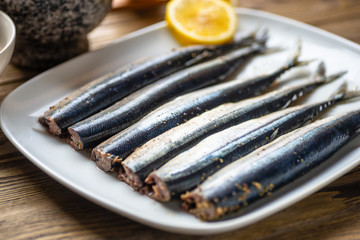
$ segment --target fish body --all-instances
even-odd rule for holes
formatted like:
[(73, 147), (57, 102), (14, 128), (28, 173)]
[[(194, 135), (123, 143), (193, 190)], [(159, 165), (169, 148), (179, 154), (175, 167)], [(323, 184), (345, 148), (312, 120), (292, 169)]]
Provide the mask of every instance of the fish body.
[(244, 157), (237, 160), (222, 169), (206, 180), (194, 190), (182, 195), (184, 209), (204, 220), (215, 220), (228, 213), (235, 211), (271, 194), (273, 192), (307, 173), (312, 169), (325, 161), (348, 142), (353, 137), (358, 133), (360, 125), (360, 109), (319, 120), (313, 123), (284, 135)]
[(93, 147), (131, 125), (151, 111), (175, 97), (191, 91), (221, 82), (233, 73), (248, 61), (253, 56), (266, 50), (266, 47), (256, 43), (251, 46), (236, 50), (224, 56), (184, 69), (147, 86), (133, 93), (104, 110), (69, 127), (68, 130), (71, 136), (71, 145), (76, 149), (90, 148)]
[[(56, 135), (67, 134), (67, 128), (79, 121), (105, 108), (124, 97), (137, 90), (147, 85), (173, 73), (179, 70), (216, 57), (240, 47), (249, 45), (256, 40), (253, 34), (252, 35), (238, 39), (231, 43), (223, 45), (200, 45), (175, 49), (169, 52), (150, 59), (147, 59), (124, 66), (113, 72), (98, 78), (78, 89), (44, 113), (39, 119), (40, 123), (47, 127), (50, 132)], [(265, 42), (267, 38), (265, 34), (261, 37), (257, 37), (259, 41)]]
[(312, 121), (320, 113), (341, 100), (346, 96), (343, 88), (341, 92), (330, 99), (318, 103), (298, 106), (293, 107), (275, 112), (274, 113), (239, 124), (212, 135), (208, 137), (195, 146), (173, 158), (161, 167), (151, 173), (146, 181), (155, 183), (151, 188), (158, 188), (158, 184), (163, 187), (153, 192), (158, 192), (162, 191), (162, 193), (152, 197), (161, 201), (168, 201), (173, 197), (190, 190), (194, 188), (212, 174), (234, 161), (244, 156), (277, 138)]
[[(120, 177), (136, 189), (142, 186), (144, 180), (151, 171), (158, 168), (170, 159), (210, 135), (253, 118), (256, 118), (286, 107), (293, 101), (300, 97), (306, 92), (313, 90), (318, 86), (328, 81), (332, 77), (326, 78), (323, 77), (307, 83), (301, 84), (295, 87), (288, 87), (265, 94), (261, 96), (245, 100), (235, 103), (227, 103), (206, 112), (176, 127), (171, 129), (152, 139), (135, 151), (131, 158), (123, 162), (111, 157), (116, 155), (118, 148), (112, 147), (116, 151), (111, 152), (109, 148), (105, 148), (105, 154), (101, 152), (100, 156), (104, 156), (100, 163), (110, 164), (112, 160), (114, 163), (121, 162), (120, 173)], [(119, 143), (126, 139), (126, 134), (109, 140)], [(112, 145), (114, 146), (128, 146), (123, 144)], [(106, 147), (111, 146), (111, 141)]]

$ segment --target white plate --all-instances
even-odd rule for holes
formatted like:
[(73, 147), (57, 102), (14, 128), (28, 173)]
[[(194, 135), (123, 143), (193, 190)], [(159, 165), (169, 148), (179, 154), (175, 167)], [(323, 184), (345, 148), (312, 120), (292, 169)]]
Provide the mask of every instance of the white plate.
[[(88, 155), (72, 150), (69, 145), (50, 135), (37, 122), (37, 118), (51, 105), (90, 79), (105, 73), (134, 59), (158, 54), (178, 45), (166, 28), (165, 22), (161, 22), (128, 35), (102, 49), (82, 55), (41, 74), (19, 87), (5, 98), (1, 110), (1, 127), (12, 143), (32, 162), (49, 175), (67, 187), (88, 199), (110, 210), (137, 221), (163, 230), (191, 234), (214, 234), (243, 227), (266, 217), (304, 198), (350, 170), (360, 163), (360, 149), (354, 141), (325, 164), (307, 176), (307, 182), (303, 179), (292, 184), (285, 190), (255, 205), (250, 211), (246, 211), (232, 218), (216, 222), (202, 222), (181, 210), (177, 202), (166, 204), (159, 203), (137, 193), (111, 175), (103, 172), (96, 168), (93, 162), (88, 160)], [(355, 80), (360, 79), (358, 64), (360, 59), (360, 47), (351, 42), (321, 30), (292, 20), (259, 11), (244, 9), (238, 9), (240, 31), (254, 30), (260, 25), (268, 27), (271, 38), (270, 44), (285, 44), (291, 47), (300, 36), (303, 42), (303, 58), (320, 58), (324, 60), (330, 72), (346, 69), (349, 71), (346, 79)], [(255, 59), (245, 70), (244, 76), (258, 74), (272, 69), (287, 58), (289, 51), (284, 51)], [(337, 82), (320, 89), (306, 101), (328, 96), (339, 83)], [(327, 114), (332, 114), (353, 108), (357, 103), (347, 103), (336, 107)], [(293, 75), (303, 74), (309, 67), (301, 70), (295, 70), (284, 76), (289, 78)]]

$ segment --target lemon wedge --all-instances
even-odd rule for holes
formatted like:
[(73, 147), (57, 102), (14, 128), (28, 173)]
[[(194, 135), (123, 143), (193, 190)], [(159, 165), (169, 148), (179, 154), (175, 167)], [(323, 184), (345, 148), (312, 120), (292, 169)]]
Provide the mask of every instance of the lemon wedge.
[(207, 44), (220, 44), (231, 40), (236, 31), (237, 25), (237, 17), (233, 7), (228, 2), (220, 0), (170, 0), (166, 7), (165, 19), (175, 36), (181, 43), (186, 44), (202, 43)]

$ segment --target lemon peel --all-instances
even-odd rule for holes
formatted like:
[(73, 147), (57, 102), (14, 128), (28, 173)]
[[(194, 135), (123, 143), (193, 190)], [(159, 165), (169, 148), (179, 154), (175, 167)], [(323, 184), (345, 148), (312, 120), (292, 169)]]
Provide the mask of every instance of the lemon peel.
[(198, 43), (211, 44), (219, 44), (227, 42), (231, 40), (235, 33), (237, 28), (237, 17), (233, 7), (228, 2), (220, 0), (172, 0), (167, 4), (166, 9), (165, 19), (167, 22), (169, 28), (178, 40), (183, 44), (194, 44)]

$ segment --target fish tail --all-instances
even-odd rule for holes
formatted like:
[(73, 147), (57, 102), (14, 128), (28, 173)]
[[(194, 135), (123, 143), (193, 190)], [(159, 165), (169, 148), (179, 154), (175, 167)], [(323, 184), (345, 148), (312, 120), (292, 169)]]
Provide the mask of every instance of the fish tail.
[(299, 41), (297, 43), (295, 51), (289, 59), (286, 64), (287, 69), (288, 68), (291, 68), (297, 66), (303, 66), (307, 65), (315, 60), (313, 59), (312, 59), (304, 61), (300, 61), (299, 58), (301, 56), (302, 48), (302, 44), (300, 38)]
[[(257, 42), (261, 44), (265, 44), (269, 38), (268, 29), (260, 26), (253, 31), (249, 33), (247, 37), (245, 37), (245, 39), (252, 40), (252, 42)], [(234, 37), (233, 42), (238, 42), (243, 41), (244, 37), (242, 33), (236, 33)]]
[(339, 87), (330, 97), (330, 99), (334, 100), (335, 102), (343, 100), (348, 100), (354, 98), (360, 97), (360, 90), (356, 88), (357, 89), (349, 90), (348, 88), (348, 84), (345, 80)]
[(347, 95), (349, 93), (347, 87), (348, 89), (347, 82), (343, 82), (330, 97), (329, 99), (332, 100), (336, 101), (335, 102), (345, 99), (345, 98)]
[(254, 37), (255, 41), (261, 44), (266, 44), (267, 40), (269, 39), (268, 30), (267, 28), (261, 28), (257, 30), (253, 33), (254, 35)]
[(314, 74), (314, 77), (312, 78), (316, 79), (314, 80), (319, 79), (323, 81), (326, 79), (326, 67), (324, 62), (322, 61), (321, 61), (318, 66)]
[(340, 71), (340, 72), (330, 75), (325, 78), (325, 82), (331, 82), (341, 77), (347, 73), (347, 71)]
[(299, 61), (300, 60), (298, 60), (300, 56), (302, 51), (302, 47), (301, 40), (299, 40), (296, 46), (295, 52), (293, 54), (287, 62), (287, 67), (296, 66)]
[(344, 97), (344, 100), (347, 100), (355, 98), (360, 97), (360, 91), (356, 86), (355, 88), (351, 90), (347, 90)]
[(269, 54), (284, 50), (286, 48), (283, 46), (274, 46), (270, 47), (266, 45), (269, 38), (268, 33), (268, 29), (266, 28), (262, 28), (259, 30), (254, 31), (254, 44), (258, 46), (262, 46), (262, 50), (261, 53), (265, 54)]
[(325, 64), (322, 60), (318, 66), (312, 79), (314, 79), (314, 81), (320, 83), (320, 84), (327, 83), (331, 82), (337, 79), (338, 79), (347, 73), (347, 71), (340, 71), (334, 74), (326, 76), (326, 69)]
[(258, 43), (259, 42), (254, 42), (251, 46), (252, 49), (256, 51), (253, 51), (261, 54), (266, 54), (270, 52), (272, 52), (272, 50), (269, 50), (271, 49), (267, 47), (266, 44)]
[[(302, 49), (302, 45), (301, 40), (299, 40), (296, 45), (295, 51), (294, 52), (288, 60), (287, 60), (284, 68), (287, 69), (298, 66), (303, 66), (307, 65), (315, 60), (315, 59), (306, 60), (304, 61), (300, 61), (299, 59), (301, 55)], [(268, 50), (267, 48), (266, 53), (272, 53), (270, 52), (280, 51), (284, 49), (285, 48), (280, 46), (276, 46), (274, 47), (268, 47)]]

